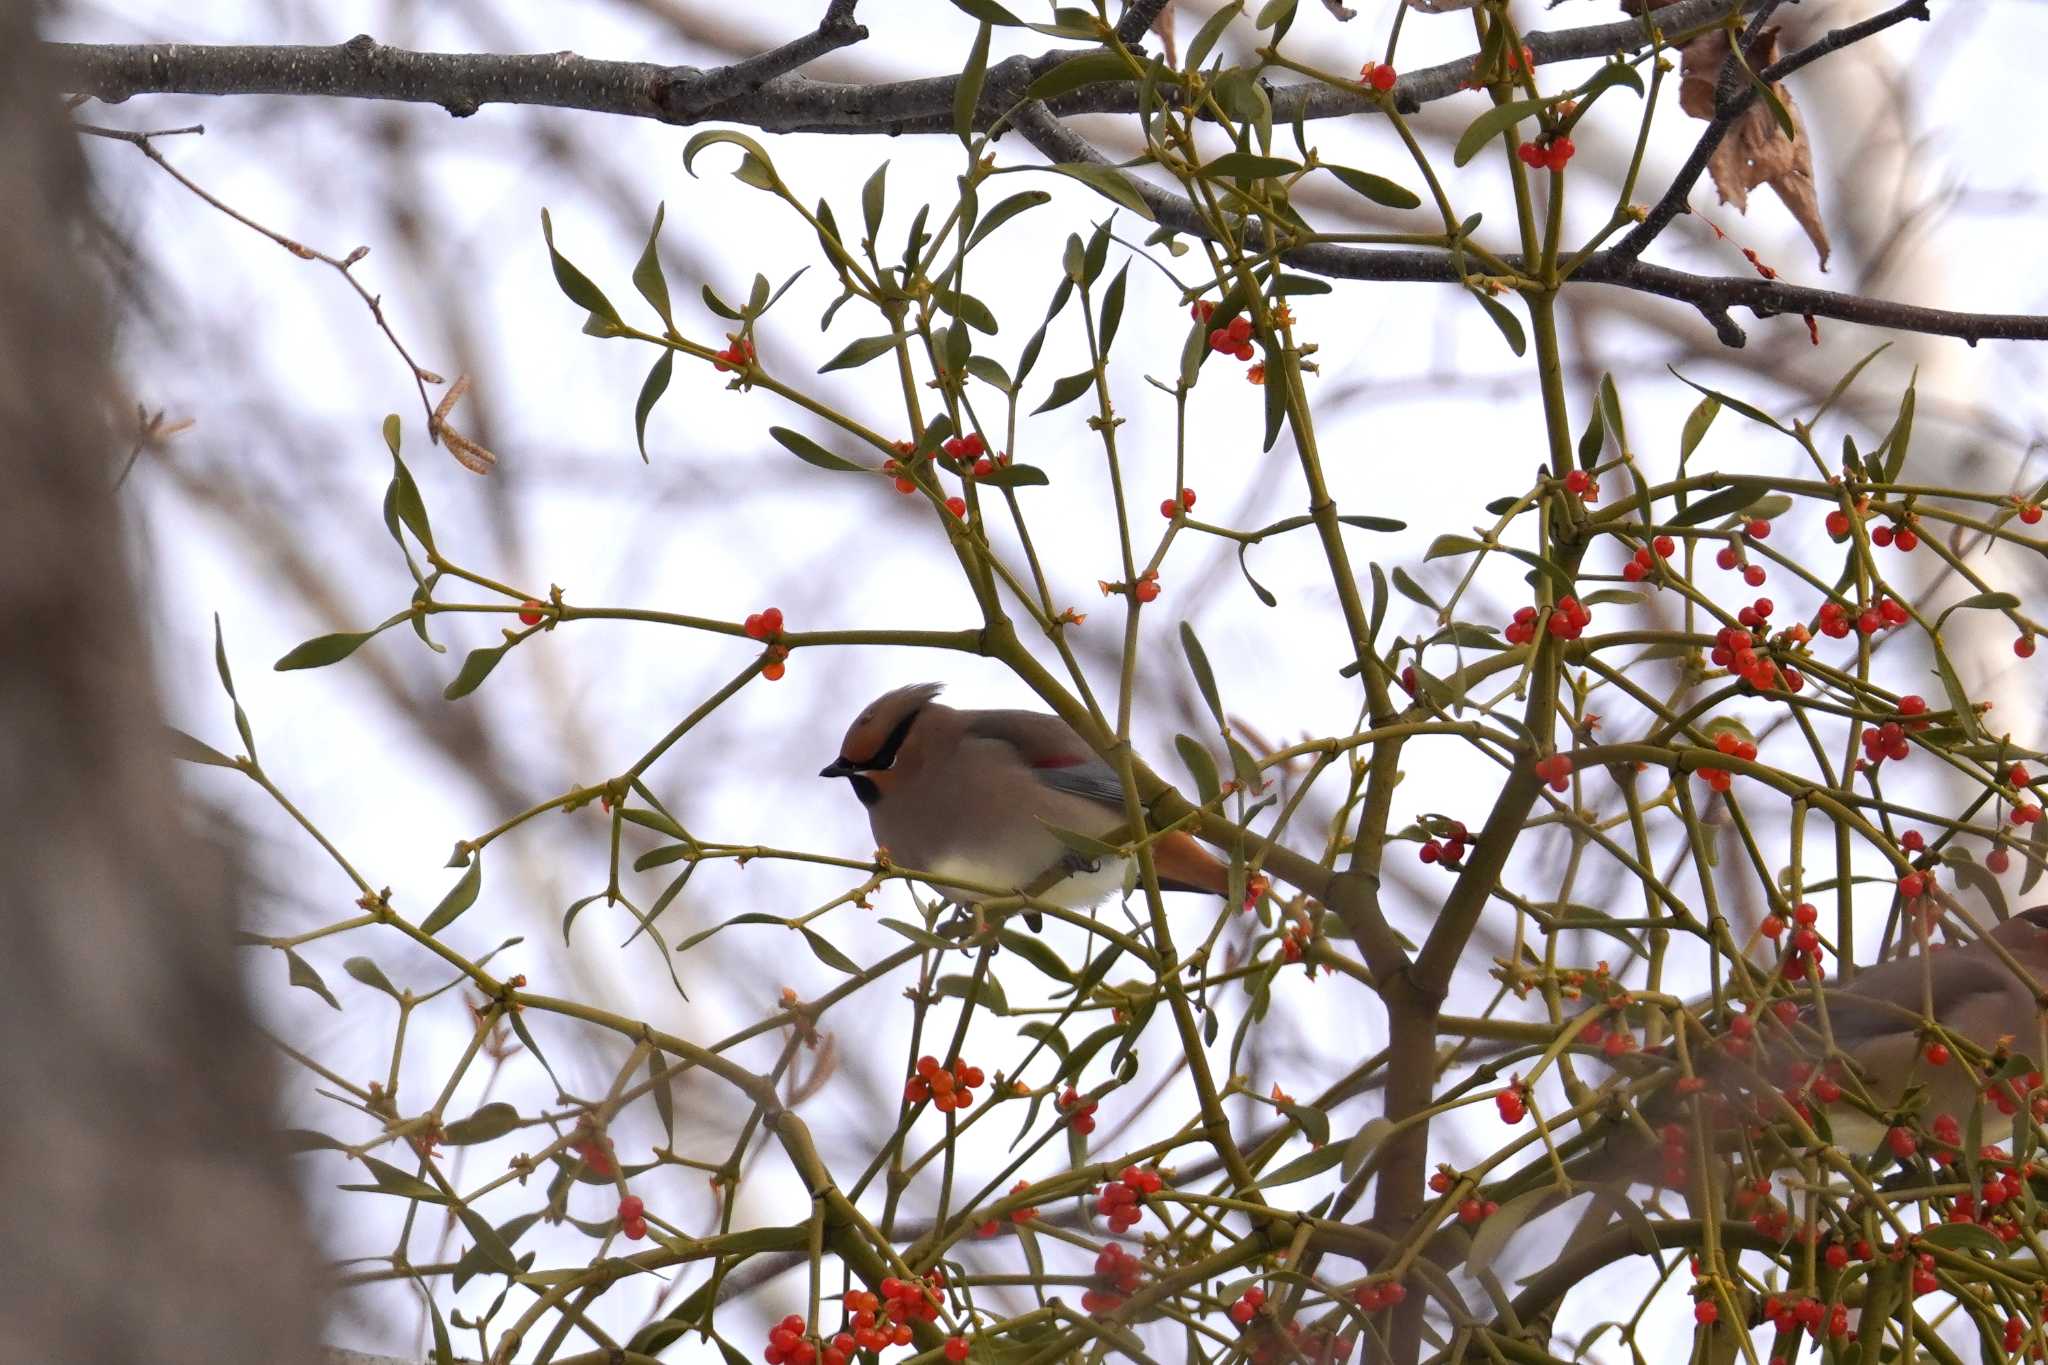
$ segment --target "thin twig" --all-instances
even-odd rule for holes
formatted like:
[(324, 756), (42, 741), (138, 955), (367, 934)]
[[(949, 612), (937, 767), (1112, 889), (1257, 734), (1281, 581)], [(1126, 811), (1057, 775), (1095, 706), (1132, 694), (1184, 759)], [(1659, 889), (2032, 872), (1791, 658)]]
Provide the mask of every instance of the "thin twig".
[[(398, 338), (384, 315), (380, 296), (372, 295), (352, 273), (352, 267), (368, 254), (368, 248), (360, 245), (342, 258), (322, 252), (258, 222), (215, 196), (172, 165), (153, 144), (154, 138), (186, 134), (204, 135), (203, 125), (140, 132), (74, 122), (74, 128), (80, 133), (135, 146), (174, 180), (214, 209), (270, 240), (300, 259), (320, 262), (336, 270), (365, 303), (377, 325), (411, 371), (427, 418), (430, 438), (438, 442), (447, 428), (436, 415), (434, 400), (428, 394), (427, 385), (445, 383), (442, 377), (419, 365)], [(490, 463), (479, 464), (457, 456), (465, 466), (479, 473), (487, 472)]]

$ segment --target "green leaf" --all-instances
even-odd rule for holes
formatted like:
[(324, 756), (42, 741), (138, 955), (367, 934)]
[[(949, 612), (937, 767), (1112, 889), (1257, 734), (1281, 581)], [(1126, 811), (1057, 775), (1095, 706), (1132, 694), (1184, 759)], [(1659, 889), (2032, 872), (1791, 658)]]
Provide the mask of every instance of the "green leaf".
[(1404, 210), (1418, 207), (1421, 201), (1418, 195), (1398, 183), (1374, 174), (1344, 166), (1325, 163), (1323, 167), (1334, 175), (1348, 188), (1371, 201), (1387, 207)]
[(884, 215), (886, 196), (886, 179), (889, 163), (885, 161), (877, 166), (864, 183), (861, 194), (861, 202), (865, 237), (871, 243), (877, 239)]
[(993, 335), (999, 332), (999, 324), (992, 310), (975, 296), (946, 289), (935, 297), (942, 309), (983, 334)]
[(1243, 11), (1243, 0), (1232, 0), (1229, 4), (1220, 7), (1204, 24), (1186, 50), (1183, 65), (1188, 72), (1198, 70), (1219, 41), (1228, 26)]
[(1063, 377), (1055, 381), (1046, 399), (1031, 415), (1037, 415), (1060, 408), (1074, 401), (1091, 388), (1095, 381), (1095, 372), (1091, 369)]
[(1903, 468), (1910, 443), (1916, 404), (1916, 386), (1910, 383), (1902, 396), (1895, 422), (1886, 439), (1887, 453), (1883, 474), (1884, 482), (1894, 482)]
[(481, 852), (472, 855), (467, 869), (420, 926), (420, 932), (430, 936), (438, 933), (471, 907), (477, 898), (481, 879)]
[(1015, 953), (1051, 979), (1070, 985), (1074, 984), (1076, 979), (1073, 972), (1053, 948), (1037, 936), (1006, 928), (999, 931), (998, 937), (1004, 948)]
[(1760, 479), (1735, 478), (1730, 480), (1730, 486), (1682, 509), (1673, 516), (1669, 524), (1678, 527), (1694, 526), (1725, 518), (1748, 509), (1769, 491), (1768, 483)]
[[(458, 1291), (474, 1276), (492, 1268), (493, 1262), (488, 1258), (484, 1242), (473, 1237), (473, 1245), (461, 1255), (452, 1274), (452, 1286)], [(509, 1248), (515, 1245), (542, 1216), (542, 1211), (537, 1210), (508, 1219), (494, 1230), (496, 1245)]]
[(1459, 139), (1454, 150), (1454, 165), (1463, 167), (1488, 143), (1521, 121), (1537, 114), (1560, 96), (1542, 98), (1518, 100), (1492, 107), (1478, 116)]
[(1347, 514), (1338, 516), (1339, 523), (1360, 529), (1385, 533), (1399, 532), (1408, 529), (1408, 523), (1394, 518), (1354, 514)]
[(182, 730), (167, 726), (165, 730), (173, 757), (188, 762), (231, 768), (238, 767), (234, 760)]
[(1204, 805), (1217, 799), (1220, 792), (1220, 778), (1214, 759), (1199, 742), (1184, 734), (1176, 734), (1174, 744), (1183, 762), (1194, 778), (1202, 801)]
[(1596, 405), (1589, 413), (1587, 424), (1579, 440), (1576, 451), (1578, 464), (1581, 469), (1591, 469), (1597, 464), (1605, 445), (1606, 433), (1604, 416)]
[(1547, 1186), (1525, 1191), (1513, 1197), (1488, 1216), (1475, 1230), (1465, 1263), (1474, 1275), (1484, 1273), (1515, 1231), (1546, 1202), (1556, 1199), (1556, 1191)]
[(1672, 366), (1666, 365), (1673, 375), (1700, 393), (1717, 400), (1723, 405), (1755, 421), (1781, 433), (1790, 434), (1782, 424), (1753, 406), (1719, 391), (1707, 388), (1687, 378)]
[(1720, 401), (1710, 395), (1699, 402), (1688, 416), (1682, 429), (1679, 459), (1681, 471), (1685, 462), (1697, 447), (1714, 421), (1721, 407)]
[(1327, 1146), (1330, 1134), (1328, 1117), (1321, 1109), (1289, 1100), (1275, 1101), (1276, 1108), (1296, 1124), (1315, 1148), (1323, 1148)]
[(443, 693), (445, 699), (454, 700), (473, 692), (498, 664), (510, 645), (509, 641), (505, 644), (474, 649), (466, 657), (454, 680), (448, 684)]
[(573, 303), (617, 327), (623, 326), (619, 315), (599, 288), (555, 248), (550, 215), (544, 207), (541, 214), (543, 233), (558, 286)]
[(1936, 630), (1954, 612), (1966, 610), (1987, 610), (2010, 611), (2018, 609), (2021, 604), (2019, 597), (2007, 592), (1989, 591), (1974, 594), (1957, 601), (1943, 610), (1936, 621)]
[(1107, 357), (1115, 338), (1125, 304), (1127, 281), (1130, 263), (1126, 261), (1105, 292), (1100, 316), (1098, 350), (1101, 356)]
[(215, 660), (218, 674), (233, 706), (233, 713), (239, 735), (243, 741), (245, 752), (253, 761), (256, 755), (251, 726), (236, 694), (224, 646), (224, 635), (219, 615), (215, 613), (214, 619), (216, 638)]
[(353, 978), (396, 999), (400, 997), (400, 993), (392, 984), (375, 961), (365, 956), (353, 956), (343, 963), (345, 972)]
[(723, 130), (709, 130), (695, 134), (686, 145), (683, 156), (686, 171), (694, 176), (693, 159), (704, 147), (717, 143), (730, 143), (743, 149), (744, 155), (733, 175), (742, 182), (770, 192), (786, 193), (765, 151), (757, 141), (744, 134)]
[(314, 968), (309, 964), (294, 950), (287, 948), (285, 952), (288, 966), (288, 980), (291, 985), (309, 989), (336, 1010), (342, 1009), (339, 1002)]
[(1264, 156), (1242, 151), (1234, 151), (1219, 156), (1199, 169), (1198, 174), (1210, 179), (1261, 179), (1299, 172), (1302, 168), (1298, 162), (1278, 157)]
[(1206, 654), (1191, 624), (1183, 619), (1179, 628), (1180, 640), (1190, 669), (1208, 707), (1220, 730), (1227, 732), (1228, 728), (1212, 668)]
[(997, 1015), (1008, 1015), (1009, 1009), (1006, 997), (999, 982), (992, 976), (984, 976), (978, 979), (965, 975), (953, 974), (940, 977), (934, 987), (934, 993), (941, 997), (956, 997), (973, 1002)]
[(1250, 542), (1240, 541), (1237, 546), (1237, 556), (1241, 572), (1247, 583), (1261, 602), (1269, 608), (1277, 605), (1277, 598), (1251, 574), (1246, 557)]
[(1521, 323), (1508, 308), (1483, 290), (1474, 288), (1468, 291), (1479, 303), (1501, 332), (1515, 355), (1519, 357), (1526, 352), (1526, 339)]
[(1006, 465), (994, 467), (988, 474), (974, 476), (974, 481), (982, 486), (1000, 488), (1014, 488), (1030, 486), (1043, 486), (1049, 484), (1049, 478), (1041, 468), (1027, 465)]
[(980, 26), (961, 77), (954, 92), (953, 129), (964, 145), (970, 141), (985, 79), (992, 24), (985, 20)]
[(799, 926), (812, 953), (824, 964), (848, 975), (859, 975), (861, 970), (855, 962), (821, 935), (806, 926)]
[(1429, 593), (1407, 573), (1405, 569), (1397, 565), (1392, 569), (1392, 579), (1395, 589), (1411, 600), (1434, 611), (1441, 611), (1441, 607)]
[(1315, 1176), (1336, 1167), (1344, 1160), (1346, 1146), (1329, 1144), (1311, 1150), (1260, 1176), (1259, 1183), (1262, 1188), (1275, 1188)]
[(644, 462), (648, 461), (645, 439), (646, 424), (649, 416), (669, 385), (672, 374), (675, 352), (665, 348), (648, 373), (636, 401), (635, 414), (636, 439)]
[(632, 274), (632, 281), (644, 299), (652, 306), (671, 332), (675, 330), (671, 312), (671, 302), (668, 287), (659, 257), (658, 240), (665, 216), (665, 202), (658, 205), (647, 241)]
[(1026, 88), (1023, 98), (1027, 100), (1052, 100), (1090, 85), (1114, 81), (1129, 81), (1131, 77), (1125, 58), (1119, 53), (1106, 50), (1085, 53), (1069, 58), (1037, 78)]
[(1955, 671), (1937, 632), (1931, 639), (1937, 673), (1944, 687), (1955, 715), (1955, 723), (1967, 738), (1975, 738), (1978, 732), (1975, 706)]
[(1275, 28), (1273, 43), (1277, 43), (1291, 24), (1295, 15), (1298, 0), (1267, 0), (1255, 18), (1255, 27), (1261, 30)]
[(808, 437), (785, 427), (772, 426), (768, 434), (786, 449), (808, 463), (824, 469), (840, 472), (867, 472), (862, 466), (830, 452)]
[(966, 250), (971, 251), (1005, 222), (1019, 214), (1050, 201), (1052, 197), (1050, 193), (1042, 190), (1028, 190), (1010, 196), (997, 203), (978, 223), (969, 237)]
[(508, 1103), (499, 1101), (485, 1104), (467, 1117), (447, 1124), (443, 1130), (447, 1144), (458, 1146), (472, 1145), (493, 1140), (511, 1133), (520, 1126), (520, 1117), (515, 1107)]
[(1483, 543), (1468, 536), (1447, 533), (1437, 537), (1425, 553), (1424, 560), (1429, 560), (1484, 551), (1487, 547)]
[(708, 282), (700, 286), (700, 294), (707, 308), (715, 314), (728, 320), (735, 321), (745, 320), (743, 312), (724, 302)]
[(1022, 22), (995, 0), (951, 0), (955, 7), (981, 22), (998, 26), (1021, 26)]
[[(1286, 417), (1285, 404), (1287, 385), (1277, 382), (1263, 385), (1265, 427), (1263, 436), (1262, 451), (1270, 451), (1274, 446)], [(1270, 351), (1262, 359), (1270, 359)]]
[(1083, 182), (1112, 201), (1150, 221), (1156, 222), (1156, 216), (1131, 180), (1113, 167), (1091, 163), (1055, 163), (1045, 168)]
[(438, 1188), (422, 1179), (374, 1157), (364, 1156), (362, 1160), (377, 1183), (370, 1186), (342, 1186), (346, 1190), (376, 1192), (428, 1203), (445, 1204), (446, 1200)]
[(347, 1144), (320, 1132), (304, 1129), (286, 1129), (281, 1134), (286, 1150), (294, 1155), (323, 1150), (347, 1151)]
[(893, 351), (902, 339), (899, 334), (888, 334), (855, 339), (821, 367), (819, 373), (859, 367)]
[(970, 357), (965, 367), (967, 373), (1007, 395), (1014, 394), (1015, 385), (1001, 365), (992, 358), (984, 355), (975, 355)]
[(1376, 1116), (1368, 1121), (1344, 1146), (1342, 1158), (1342, 1174), (1347, 1181), (1355, 1177), (1365, 1164), (1372, 1152), (1395, 1128), (1392, 1121), (1382, 1116)]

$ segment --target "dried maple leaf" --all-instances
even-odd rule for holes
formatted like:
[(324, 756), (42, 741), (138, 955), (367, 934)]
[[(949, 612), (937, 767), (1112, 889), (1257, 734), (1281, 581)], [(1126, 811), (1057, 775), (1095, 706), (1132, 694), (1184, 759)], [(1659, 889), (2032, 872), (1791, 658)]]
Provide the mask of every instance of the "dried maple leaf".
[[(1793, 133), (1788, 139), (1766, 100), (1757, 97), (1733, 122), (1707, 163), (1720, 200), (1746, 213), (1749, 191), (1761, 184), (1771, 187), (1809, 236), (1824, 271), (1832, 248), (1819, 212), (1811, 149), (1797, 105), (1782, 82), (1769, 87), (1788, 118)], [(1720, 73), (1732, 50), (1724, 30), (1714, 30), (1693, 40), (1681, 49), (1680, 105), (1690, 116), (1707, 121), (1715, 116), (1715, 88)], [(1768, 66), (1776, 57), (1777, 29), (1764, 29), (1746, 48), (1753, 70)]]

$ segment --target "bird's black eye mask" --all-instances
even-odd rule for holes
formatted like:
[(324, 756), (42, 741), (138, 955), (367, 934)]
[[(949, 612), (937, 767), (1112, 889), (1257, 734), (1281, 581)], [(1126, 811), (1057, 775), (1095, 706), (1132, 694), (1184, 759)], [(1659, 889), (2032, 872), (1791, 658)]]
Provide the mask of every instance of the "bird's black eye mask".
[(870, 758), (851, 765), (862, 771), (883, 771), (892, 767), (913, 723), (922, 713), (923, 708), (919, 707), (905, 715), (892, 730), (875, 754)]

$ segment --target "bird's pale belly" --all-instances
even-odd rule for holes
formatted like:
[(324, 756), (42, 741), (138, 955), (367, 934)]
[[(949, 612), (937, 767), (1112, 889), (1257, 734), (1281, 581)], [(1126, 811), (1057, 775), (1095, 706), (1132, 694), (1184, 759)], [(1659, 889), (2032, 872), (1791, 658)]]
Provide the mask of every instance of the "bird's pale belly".
[[(1059, 852), (1057, 844), (1047, 861), (1028, 868), (1017, 862), (1001, 864), (963, 854), (943, 854), (924, 870), (943, 882), (955, 879), (970, 885), (959, 888), (957, 899), (973, 902), (1023, 889), (1058, 864)], [(1128, 860), (1106, 858), (1095, 871), (1075, 871), (1042, 894), (1042, 898), (1050, 903), (1071, 908), (1089, 907), (1121, 892)], [(1001, 893), (978, 890), (969, 887), (1003, 888)]]

